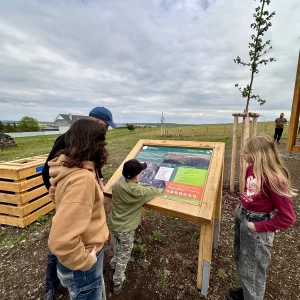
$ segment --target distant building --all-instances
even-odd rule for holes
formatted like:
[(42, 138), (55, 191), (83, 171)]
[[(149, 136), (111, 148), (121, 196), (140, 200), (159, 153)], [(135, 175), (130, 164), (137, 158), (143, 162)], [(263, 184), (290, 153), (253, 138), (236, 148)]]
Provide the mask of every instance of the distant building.
[(51, 127), (55, 127), (59, 129), (59, 133), (62, 134), (66, 132), (70, 127), (73, 123), (80, 119), (86, 119), (89, 117), (87, 116), (76, 115), (68, 114), (59, 114), (52, 124), (51, 123)]

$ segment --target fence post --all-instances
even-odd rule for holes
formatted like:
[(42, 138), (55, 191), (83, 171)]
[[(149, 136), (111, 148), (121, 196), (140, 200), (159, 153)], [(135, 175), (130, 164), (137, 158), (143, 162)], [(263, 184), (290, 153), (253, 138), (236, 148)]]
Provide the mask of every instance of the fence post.
[(255, 117), (257, 116), (253, 117), (253, 125), (252, 123), (253, 127), (251, 128), (253, 128), (252, 132), (252, 136), (256, 136), (257, 134), (257, 117)]
[(231, 170), (230, 185), (230, 191), (233, 192), (234, 192), (235, 181), (236, 173), (236, 155), (237, 149), (238, 131), (238, 117), (239, 116), (235, 115), (234, 116), (233, 134), (232, 151)]
[(192, 137), (194, 137), (194, 128), (192, 128)]

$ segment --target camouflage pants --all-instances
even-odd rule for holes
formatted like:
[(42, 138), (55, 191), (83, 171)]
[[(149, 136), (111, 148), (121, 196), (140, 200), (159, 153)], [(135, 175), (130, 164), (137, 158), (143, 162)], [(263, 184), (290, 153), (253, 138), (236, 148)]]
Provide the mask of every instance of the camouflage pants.
[(113, 279), (114, 285), (118, 285), (122, 284), (125, 279), (125, 273), (127, 266), (127, 264), (130, 258), (134, 242), (135, 231), (131, 231), (129, 232), (120, 233), (116, 232), (113, 232), (114, 240), (114, 256), (111, 261), (110, 264), (111, 264), (111, 268), (115, 270), (114, 272)]

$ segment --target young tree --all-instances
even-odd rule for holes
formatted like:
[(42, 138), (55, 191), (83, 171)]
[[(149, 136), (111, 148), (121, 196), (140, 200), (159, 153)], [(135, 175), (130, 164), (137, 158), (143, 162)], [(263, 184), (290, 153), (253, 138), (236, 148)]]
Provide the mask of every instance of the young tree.
[(4, 131), (5, 127), (5, 125), (3, 124), (1, 120), (0, 121), (0, 133)]
[(272, 48), (270, 39), (265, 42), (264, 43), (262, 39), (264, 35), (272, 25), (271, 20), (275, 13), (275, 12), (270, 13), (266, 10), (266, 6), (270, 4), (271, 0), (259, 0), (261, 5), (256, 8), (253, 16), (256, 21), (249, 26), (256, 32), (250, 36), (252, 41), (249, 42), (249, 62), (244, 62), (238, 55), (234, 62), (240, 64), (244, 66), (250, 67), (251, 74), (250, 77), (250, 83), (246, 87), (242, 88), (237, 84), (235, 86), (241, 91), (242, 97), (247, 99), (246, 102), (245, 113), (249, 112), (248, 111), (249, 103), (250, 99), (254, 99), (258, 101), (262, 106), (267, 101), (263, 99), (258, 95), (253, 94), (253, 87), (254, 75), (259, 73), (258, 67), (263, 64), (266, 65), (271, 62), (276, 60), (272, 57), (268, 59), (262, 57)]
[(31, 117), (26, 116), (22, 118), (18, 124), (18, 125), (20, 132), (26, 132), (39, 131), (40, 129), (39, 125), (37, 120)]
[[(240, 146), (242, 150), (245, 140), (250, 136), (250, 119), (248, 110), (250, 99), (256, 99), (260, 105), (265, 104), (266, 100), (261, 98), (260, 96), (253, 93), (254, 76), (259, 73), (258, 67), (261, 65), (266, 65), (270, 62), (275, 61), (274, 57), (268, 58), (264, 58), (264, 55), (272, 48), (270, 39), (263, 43), (263, 37), (272, 25), (271, 20), (275, 13), (276, 12), (269, 13), (266, 7), (270, 4), (271, 0), (259, 0), (260, 4), (255, 10), (254, 16), (254, 22), (249, 26), (255, 31), (251, 36), (251, 40), (248, 45), (249, 51), (249, 61), (244, 62), (238, 55), (234, 62), (250, 68), (250, 83), (243, 88), (236, 84), (235, 85), (241, 93), (243, 98), (246, 98), (246, 105), (244, 110), (242, 130)], [(232, 164), (231, 168), (232, 174), (231, 178), (235, 179), (236, 144), (237, 146), (237, 136), (236, 129), (233, 133)], [(246, 168), (246, 164), (241, 155), (240, 160), (240, 191), (242, 191), (244, 187), (244, 181)], [(238, 117), (235, 117), (235, 123), (234, 127), (237, 128)], [(233, 186), (234, 180), (231, 183), (231, 190), (233, 190)]]

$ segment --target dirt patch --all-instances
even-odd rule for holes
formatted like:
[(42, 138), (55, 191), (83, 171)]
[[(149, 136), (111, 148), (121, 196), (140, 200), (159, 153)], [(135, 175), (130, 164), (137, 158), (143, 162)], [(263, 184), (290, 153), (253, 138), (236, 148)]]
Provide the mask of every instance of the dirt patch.
[[(203, 298), (196, 286), (199, 237), (199, 225), (195, 223), (148, 210), (140, 228), (137, 230), (135, 250), (129, 263), (127, 271), (127, 281), (120, 295), (116, 296), (111, 294), (111, 275), (109, 263), (113, 253), (111, 244), (106, 243), (105, 248), (104, 271), (108, 299), (136, 300), (164, 299), (168, 300), (181, 299), (191, 300), (205, 299), (212, 300), (225, 299), (224, 294), (227, 289), (238, 284), (233, 259), (233, 212), (239, 200), (238, 193), (229, 193), (229, 184), (231, 149), (227, 147), (226, 152), (222, 210), (221, 230), (218, 250), (214, 251), (211, 269), (210, 286), (208, 296)], [(47, 244), (51, 217), (41, 220), (25, 229), (21, 229), (1, 225), (0, 234), (0, 299), (6, 300), (29, 299), (43, 299), (46, 262), (48, 249)], [(296, 213), (297, 221), (293, 227), (287, 230), (276, 233), (275, 242), (272, 251), (272, 259), (268, 272), (266, 300), (293, 300), (300, 299), (300, 290), (299, 286), (300, 278), (300, 246), (299, 242), (300, 196), (294, 200), (294, 208)], [(293, 185), (299, 188), (300, 178), (300, 160), (296, 155), (283, 157), (292, 175)], [(285, 154), (285, 144), (279, 144), (280, 151)], [(63, 300), (69, 297), (59, 296)]]

